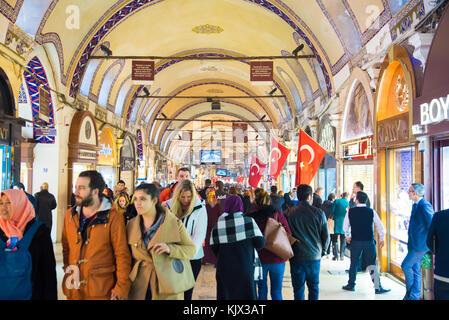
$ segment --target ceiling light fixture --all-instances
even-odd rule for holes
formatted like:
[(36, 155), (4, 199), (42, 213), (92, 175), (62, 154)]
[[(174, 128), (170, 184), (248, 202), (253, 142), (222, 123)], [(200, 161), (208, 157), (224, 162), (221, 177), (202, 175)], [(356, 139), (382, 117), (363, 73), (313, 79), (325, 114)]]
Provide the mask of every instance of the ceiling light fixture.
[(107, 47), (105, 45), (101, 44), (100, 47), (100, 48), (104, 54), (105, 53), (107, 56), (111, 56), (112, 55), (112, 51)]
[(149, 90), (145, 87), (143, 87), (143, 90), (147, 97), (148, 95), (149, 97), (150, 93)]
[(298, 56), (298, 53), (304, 48), (304, 44), (300, 44), (295, 50), (294, 49), (292, 53), (294, 56)]
[(163, 113), (161, 111), (161, 115), (166, 119), (167, 119), (167, 116)]
[(266, 116), (267, 115), (263, 115), (260, 119), (260, 120), (264, 120)]
[(277, 87), (274, 88), (274, 89), (269, 92), (270, 97), (271, 96), (277, 91)]

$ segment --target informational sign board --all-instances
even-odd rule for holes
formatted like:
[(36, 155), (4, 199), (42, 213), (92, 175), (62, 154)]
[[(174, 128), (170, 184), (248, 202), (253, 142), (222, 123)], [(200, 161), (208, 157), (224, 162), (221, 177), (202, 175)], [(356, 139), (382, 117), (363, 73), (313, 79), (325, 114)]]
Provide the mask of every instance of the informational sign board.
[(50, 93), (45, 89), (41, 87), (39, 87), (39, 119), (49, 122), (50, 120)]
[(154, 79), (154, 65), (155, 67), (154, 61), (140, 60), (135, 60), (133, 61), (132, 62), (132, 72), (131, 72), (133, 84), (138, 85), (150, 85), (153, 83)]
[(250, 81), (251, 81), (253, 85), (272, 85), (273, 83), (273, 61), (251, 61), (250, 64)]

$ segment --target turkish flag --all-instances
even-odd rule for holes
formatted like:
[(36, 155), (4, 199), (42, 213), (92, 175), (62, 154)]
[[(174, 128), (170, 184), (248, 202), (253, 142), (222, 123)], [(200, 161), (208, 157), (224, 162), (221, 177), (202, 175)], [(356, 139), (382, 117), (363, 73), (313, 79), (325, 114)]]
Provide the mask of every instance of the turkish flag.
[(318, 169), (327, 151), (323, 148), (307, 134), (302, 130), (300, 129), (298, 148), (295, 185), (297, 186), (301, 184), (310, 184)]
[(266, 168), (266, 164), (263, 164), (257, 157), (253, 157), (252, 163), (250, 167), (250, 171), (248, 181), (249, 185), (253, 187), (253, 188), (257, 188), (259, 182), (262, 176), (262, 174), (265, 168)]
[(275, 180), (277, 179), (284, 164), (291, 150), (287, 148), (278, 142), (277, 140), (272, 137), (271, 145), (270, 160), (270, 177), (271, 177)]

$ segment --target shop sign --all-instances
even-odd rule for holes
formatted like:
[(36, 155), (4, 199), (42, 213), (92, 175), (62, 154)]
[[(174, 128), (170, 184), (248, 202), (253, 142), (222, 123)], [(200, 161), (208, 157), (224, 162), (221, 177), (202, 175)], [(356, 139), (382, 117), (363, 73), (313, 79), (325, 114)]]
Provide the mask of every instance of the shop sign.
[(48, 91), (41, 87), (39, 87), (39, 119), (49, 122), (50, 120), (50, 95)]
[(101, 148), (99, 152), (99, 154), (106, 156), (112, 156), (112, 149), (108, 143), (106, 147), (105, 144), (100, 144)]
[(56, 129), (54, 128), (47, 128), (39, 127), (34, 129), (37, 136), (56, 136)]
[(5, 127), (1, 128), (0, 129), (0, 140), (7, 141), (9, 144), (9, 128), (3, 128)]
[(409, 140), (409, 113), (404, 113), (404, 114), (378, 122), (377, 129), (379, 146), (385, 146), (393, 144), (400, 142), (404, 142)]
[(364, 159), (368, 159), (373, 158), (372, 150), (372, 146), (373, 138), (372, 136), (350, 142), (342, 143), (343, 153), (343, 159), (349, 160)]
[(420, 105), (420, 115), (421, 125), (426, 125), (443, 121), (449, 119), (449, 93), (446, 98), (442, 97), (438, 99), (437, 98), (433, 99), (430, 103), (424, 103)]
[(135, 160), (132, 158), (130, 158), (122, 157), (120, 161), (120, 170), (123, 171), (133, 171), (135, 168)]
[(78, 155), (79, 159), (94, 159), (94, 161), (97, 157), (97, 153), (95, 151), (89, 150), (79, 150), (79, 154)]
[(112, 166), (115, 164), (114, 160), (114, 156), (115, 154), (113, 149), (114, 147), (113, 137), (111, 132), (110, 130), (106, 128), (107, 129), (103, 130), (100, 136), (99, 146), (100, 146), (98, 161), (99, 166), (100, 165), (107, 165)]

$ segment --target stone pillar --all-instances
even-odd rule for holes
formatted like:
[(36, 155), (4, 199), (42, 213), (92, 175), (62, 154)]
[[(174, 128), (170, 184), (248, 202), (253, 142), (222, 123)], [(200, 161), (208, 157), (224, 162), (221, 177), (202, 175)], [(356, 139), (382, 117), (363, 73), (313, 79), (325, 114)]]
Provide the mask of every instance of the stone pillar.
[(120, 138), (117, 138), (116, 141), (116, 155), (117, 173), (117, 181), (120, 180), (120, 165), (121, 149), (123, 145), (124, 139)]
[(330, 125), (336, 128), (335, 135), (335, 158), (337, 159), (336, 168), (336, 176), (337, 192), (336, 196), (342, 193), (343, 184), (342, 173), (342, 157), (341, 140), (341, 136), (343, 128), (342, 129), (343, 119), (343, 113), (337, 113), (335, 114), (329, 114)]

